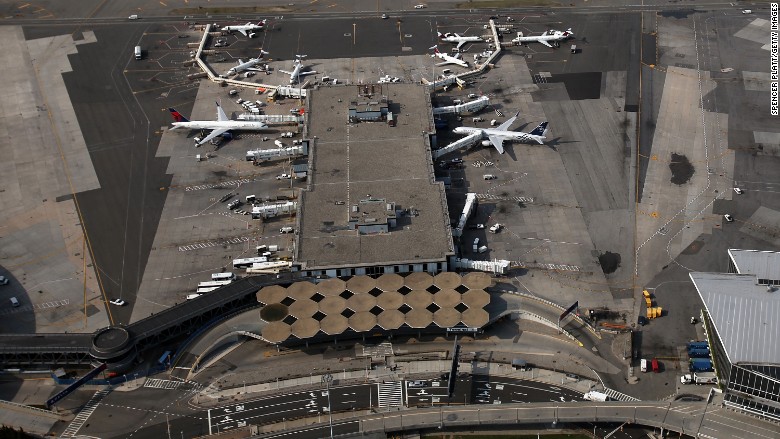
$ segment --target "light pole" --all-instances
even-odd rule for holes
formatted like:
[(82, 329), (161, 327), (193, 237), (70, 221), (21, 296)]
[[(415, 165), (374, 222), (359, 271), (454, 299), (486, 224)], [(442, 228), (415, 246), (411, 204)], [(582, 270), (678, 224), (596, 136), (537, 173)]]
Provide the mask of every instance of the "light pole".
[(322, 376), (321, 381), (326, 384), (326, 390), (328, 402), (329, 420), (330, 438), (332, 439), (333, 437), (332, 413), (330, 394), (329, 390), (329, 386), (333, 380), (333, 376), (329, 373)]

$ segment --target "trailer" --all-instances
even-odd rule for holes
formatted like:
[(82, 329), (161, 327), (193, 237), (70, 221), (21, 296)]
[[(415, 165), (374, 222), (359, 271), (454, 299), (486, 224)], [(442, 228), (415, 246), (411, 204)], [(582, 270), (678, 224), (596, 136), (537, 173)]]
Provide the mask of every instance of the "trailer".
[(691, 372), (710, 372), (714, 371), (711, 359), (698, 358), (694, 358), (689, 360), (689, 368)]
[(709, 345), (707, 341), (692, 341), (687, 344), (687, 348), (689, 349), (696, 348), (709, 348)]
[(707, 348), (689, 348), (687, 352), (688, 352), (688, 356), (691, 358), (709, 358), (710, 356), (710, 350)]

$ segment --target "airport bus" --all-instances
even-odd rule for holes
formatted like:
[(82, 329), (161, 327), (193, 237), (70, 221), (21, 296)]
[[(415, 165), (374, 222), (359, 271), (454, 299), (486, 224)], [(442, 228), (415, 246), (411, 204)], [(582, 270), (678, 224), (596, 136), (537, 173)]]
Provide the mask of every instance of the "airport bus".
[(212, 282), (213, 281), (217, 281), (228, 280), (232, 281), (236, 279), (236, 275), (234, 273), (228, 272), (225, 272), (221, 273), (215, 273), (211, 275)]
[(218, 286), (216, 287), (198, 287), (196, 293), (201, 294), (203, 294), (211, 292), (221, 287)]
[(251, 267), (256, 263), (260, 263), (269, 261), (267, 257), (252, 257), (254, 258), (234, 259), (233, 264), (234, 269), (241, 269)]

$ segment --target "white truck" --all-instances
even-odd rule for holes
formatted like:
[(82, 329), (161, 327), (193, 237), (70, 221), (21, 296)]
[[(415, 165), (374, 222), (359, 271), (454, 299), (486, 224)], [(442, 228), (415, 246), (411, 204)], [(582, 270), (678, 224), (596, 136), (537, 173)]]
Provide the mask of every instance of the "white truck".
[(718, 380), (716, 374), (713, 372), (695, 372), (692, 374), (685, 374), (680, 377), (681, 384), (717, 384)]
[(604, 402), (609, 400), (609, 396), (604, 393), (596, 391), (589, 391), (583, 395), (583, 399), (590, 401), (599, 402)]

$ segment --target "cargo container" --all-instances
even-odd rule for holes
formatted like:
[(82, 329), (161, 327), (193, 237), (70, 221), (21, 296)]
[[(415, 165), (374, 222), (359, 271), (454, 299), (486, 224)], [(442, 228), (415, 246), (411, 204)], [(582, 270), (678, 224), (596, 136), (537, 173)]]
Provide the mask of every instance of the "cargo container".
[(717, 384), (718, 380), (716, 374), (713, 372), (698, 372), (700, 373), (686, 374), (681, 376), (680, 380), (682, 384)]
[(686, 345), (688, 349), (695, 348), (709, 348), (708, 342), (706, 341), (693, 341), (695, 342), (690, 342)]
[(707, 348), (690, 348), (692, 349), (688, 349), (688, 356), (691, 358), (706, 358), (710, 357), (710, 350)]
[(713, 371), (712, 363), (710, 359), (697, 358), (689, 359), (689, 368), (691, 372), (709, 372)]

